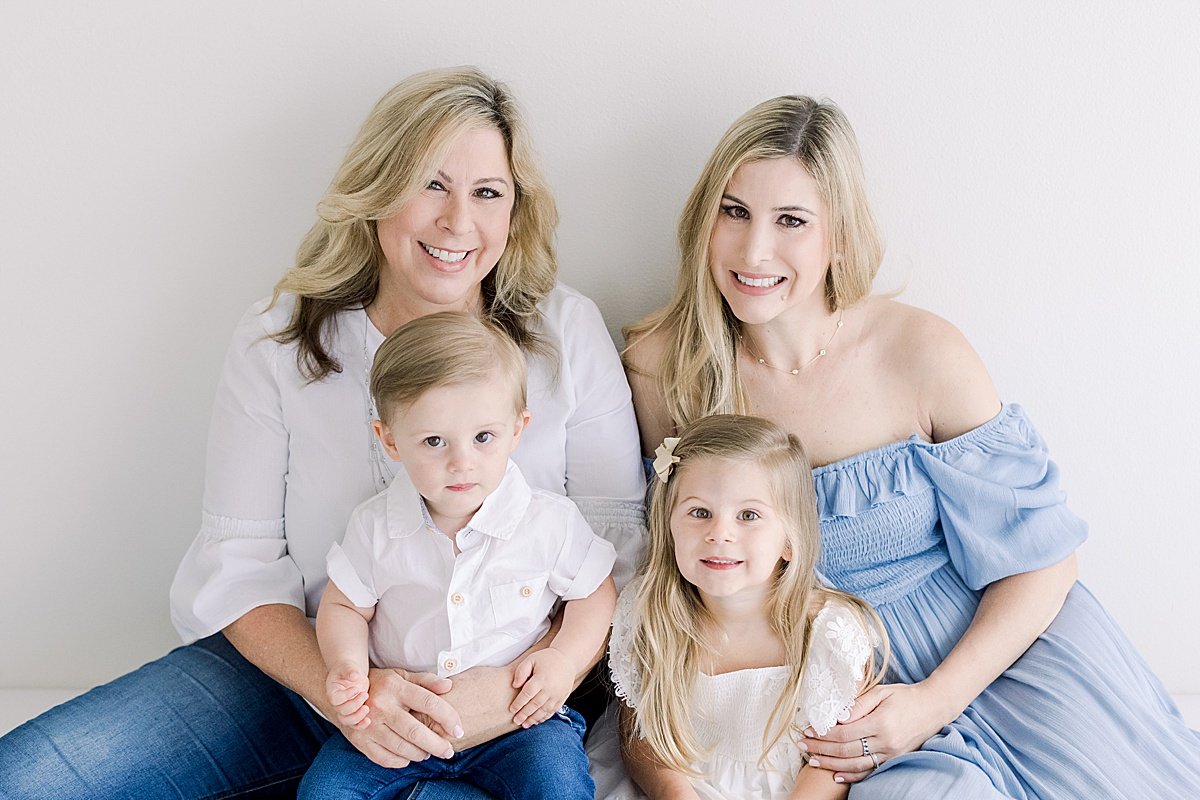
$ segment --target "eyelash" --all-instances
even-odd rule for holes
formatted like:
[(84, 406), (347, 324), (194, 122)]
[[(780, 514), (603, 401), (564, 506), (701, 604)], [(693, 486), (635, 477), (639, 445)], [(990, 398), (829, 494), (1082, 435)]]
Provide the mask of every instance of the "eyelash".
[[(724, 204), (720, 207), (723, 214), (732, 219), (740, 221), (747, 221), (750, 217), (749, 212), (743, 206), (732, 204)], [(808, 225), (808, 221), (790, 214), (782, 214), (777, 221), (777, 222), (787, 229), (794, 230)]]
[[(495, 200), (504, 197), (504, 194), (495, 188), (484, 186), (476, 189), (473, 193), (475, 197), (484, 200)], [(427, 190), (446, 192), (446, 188), (440, 181), (432, 180), (426, 187)]]

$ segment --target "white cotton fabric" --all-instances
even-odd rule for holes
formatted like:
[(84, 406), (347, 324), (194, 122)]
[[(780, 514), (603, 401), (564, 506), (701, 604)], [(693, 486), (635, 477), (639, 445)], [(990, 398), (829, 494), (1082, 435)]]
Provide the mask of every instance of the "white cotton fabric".
[(369, 659), (375, 666), (397, 667), (449, 677), (474, 666), (502, 666), (511, 663), (545, 634), (558, 600), (571, 601), (589, 596), (609, 575), (615, 559), (614, 546), (594, 534), (570, 499), (530, 488), (511, 460), (503, 479), (464, 528), (455, 534), (459, 554), (448, 536), (428, 525), (420, 496), (402, 470), (385, 491), (355, 509), (342, 544), (333, 544), (328, 555), (328, 577), (358, 608), (375, 608), (368, 635)]
[[(703, 800), (737, 798), (787, 798), (805, 757), (788, 734), (773, 747), (763, 765), (758, 764), (762, 751), (764, 729), (787, 680), (787, 667), (779, 666), (735, 671), (716, 675), (698, 674), (695, 686), (692, 720), (699, 742), (711, 752), (707, 761), (692, 765), (703, 776), (692, 780), (694, 788)], [(797, 735), (810, 725), (822, 736), (839, 721), (847, 719), (873, 652), (870, 638), (853, 612), (841, 603), (827, 602), (815, 617), (799, 707), (791, 730)], [(634, 710), (641, 700), (642, 681), (630, 655), (637, 624), (635, 609), (636, 583), (626, 587), (618, 601), (609, 648), (609, 664), (617, 695)], [(626, 780), (597, 794), (598, 797), (638, 797)], [(606, 753), (593, 751), (595, 760), (605, 764), (612, 759)]]
[[(253, 305), (235, 329), (216, 394), (209, 436), (201, 529), (183, 559), (171, 590), (171, 620), (186, 642), (214, 633), (257, 606), (278, 603), (296, 606), (313, 618), (326, 581), (325, 557), (331, 545), (342, 537), (352, 510), (385, 487), (375, 479), (380, 466), (372, 454), (367, 377), (370, 362), (383, 337), (360, 308), (338, 313), (328, 333), (328, 349), (343, 369), (319, 382), (308, 383), (297, 368), (294, 344), (282, 346), (269, 337), (287, 325), (296, 301), (286, 294), (268, 311), (266, 299)], [(619, 586), (632, 574), (644, 543), (643, 480), (637, 431), (628, 388), (615, 349), (594, 303), (560, 284), (539, 305), (542, 317), (533, 327), (559, 354), (558, 360), (530, 357), (528, 392), (532, 421), (513, 456), (531, 486), (575, 498), (594, 531), (615, 545), (618, 559), (612, 575)], [(388, 460), (385, 476), (400, 468)]]

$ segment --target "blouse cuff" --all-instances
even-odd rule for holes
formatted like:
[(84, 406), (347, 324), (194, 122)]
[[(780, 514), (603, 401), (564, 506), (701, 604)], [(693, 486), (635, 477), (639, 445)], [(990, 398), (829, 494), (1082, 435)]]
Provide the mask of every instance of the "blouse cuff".
[(240, 520), (203, 513), (201, 530), (181, 562), (170, 591), (171, 620), (184, 642), (189, 643), (217, 632), (254, 608), (270, 604), (283, 604), (305, 609), (303, 582), (299, 569), (288, 555), (283, 534), (283, 520)]

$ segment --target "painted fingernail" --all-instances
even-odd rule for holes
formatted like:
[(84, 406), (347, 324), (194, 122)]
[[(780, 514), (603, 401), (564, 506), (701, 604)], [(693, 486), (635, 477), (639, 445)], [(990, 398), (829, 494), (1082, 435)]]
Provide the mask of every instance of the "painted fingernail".
[(452, 748), (447, 748), (442, 757), (447, 759), (454, 756), (455, 752)]
[(835, 775), (834, 777), (834, 781), (838, 783), (843, 783), (845, 780), (843, 776), (839, 775)]
[(809, 727), (810, 728), (806, 728), (804, 732), (807, 737), (811, 738), (815, 737), (815, 732), (813, 728)]
[(810, 758), (808, 763), (812, 766), (816, 767), (820, 767), (821, 762), (816, 758)]
[(808, 747), (804, 742), (800, 741), (801, 742), (796, 742), (796, 747), (802, 752), (808, 752)]
[(452, 736), (455, 738), (461, 738), (464, 736), (465, 732), (461, 725), (456, 725), (452, 732)]

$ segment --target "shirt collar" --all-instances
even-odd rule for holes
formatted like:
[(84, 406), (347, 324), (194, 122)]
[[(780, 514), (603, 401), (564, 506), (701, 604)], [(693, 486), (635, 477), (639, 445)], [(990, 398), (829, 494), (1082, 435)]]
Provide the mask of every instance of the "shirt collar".
[[(466, 527), (501, 540), (510, 539), (529, 506), (532, 492), (516, 464), (510, 459), (507, 464), (505, 474), (499, 485), (484, 501), (480, 508), (468, 522)], [(387, 491), (387, 531), (390, 538), (406, 538), (428, 527), (423, 500), (412, 484), (405, 470), (401, 468), (397, 472)]]

